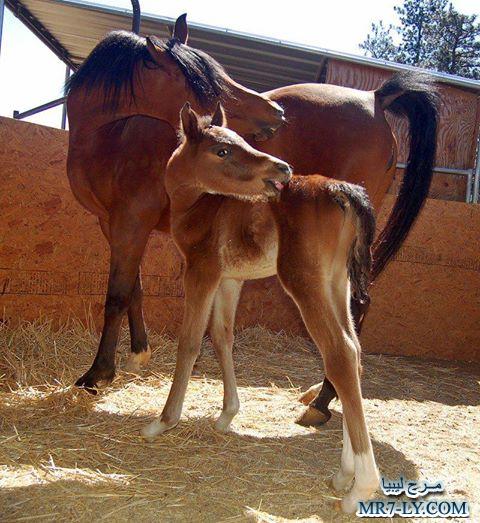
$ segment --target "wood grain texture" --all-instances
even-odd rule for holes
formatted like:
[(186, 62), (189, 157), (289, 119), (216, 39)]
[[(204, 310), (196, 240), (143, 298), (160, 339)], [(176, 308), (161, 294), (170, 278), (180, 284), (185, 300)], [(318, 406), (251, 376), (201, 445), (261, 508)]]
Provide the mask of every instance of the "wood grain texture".
[[(441, 173), (435, 173), (433, 177), (429, 192), (429, 198), (443, 200), (465, 202), (466, 200), (467, 184), (468, 177), (464, 175), (449, 174)], [(398, 193), (404, 172), (404, 169), (397, 169), (391, 186), (390, 187), (388, 193), (395, 195)]]
[[(72, 196), (65, 172), (67, 132), (0, 117), (0, 207), (3, 211), (0, 226), (0, 305), (4, 321), (14, 324), (22, 319), (34, 320), (42, 316), (60, 323), (73, 316), (85, 320), (90, 316), (101, 327), (108, 268), (108, 249), (95, 218), (82, 209)], [(405, 246), (374, 287), (372, 309), (367, 319), (362, 340), (364, 351), (371, 352), (480, 361), (480, 247), (478, 241), (480, 230), (480, 206), (430, 199)], [(152, 236), (143, 264), (146, 320), (150, 328), (176, 335), (181, 320), (183, 305), (183, 292), (181, 284), (181, 260), (168, 236), (155, 232)], [(272, 278), (248, 283), (242, 296), (237, 323), (241, 326), (261, 324), (275, 330), (306, 334), (296, 307)], [(383, 223), (394, 198), (389, 195), (378, 224)]]

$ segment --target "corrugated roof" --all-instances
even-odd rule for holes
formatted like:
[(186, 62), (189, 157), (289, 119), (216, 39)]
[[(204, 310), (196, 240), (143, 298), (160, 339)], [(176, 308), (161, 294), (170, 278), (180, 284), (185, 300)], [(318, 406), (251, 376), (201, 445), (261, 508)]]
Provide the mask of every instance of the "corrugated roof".
[[(190, 42), (192, 46), (202, 49), (218, 60), (238, 82), (259, 91), (264, 91), (290, 84), (316, 81), (322, 59), (326, 57), (392, 70), (415, 69), (408, 66), (294, 43), (262, 37), (195, 23), (189, 23)], [(80, 64), (102, 37), (111, 30), (120, 29), (130, 30), (132, 21), (132, 10), (100, 5), (78, 0), (5, 0), (8, 7), (38, 35), (42, 38), (59, 57), (70, 65)], [(154, 34), (161, 38), (168, 38), (174, 19), (142, 13), (141, 34)], [(447, 74), (433, 73), (438, 81), (480, 91), (480, 82)]]

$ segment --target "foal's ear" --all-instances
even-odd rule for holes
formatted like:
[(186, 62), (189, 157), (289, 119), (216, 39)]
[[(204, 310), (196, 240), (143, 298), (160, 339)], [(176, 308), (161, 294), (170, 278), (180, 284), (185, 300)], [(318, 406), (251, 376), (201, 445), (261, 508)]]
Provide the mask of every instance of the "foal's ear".
[(177, 18), (172, 35), (172, 37), (178, 40), (183, 44), (186, 44), (188, 40), (188, 27), (186, 19), (188, 14), (184, 13)]
[(187, 140), (196, 141), (200, 139), (201, 135), (201, 130), (200, 125), (199, 118), (195, 111), (191, 107), (189, 102), (186, 102), (182, 108), (180, 114), (181, 124), (182, 130)]
[(224, 110), (220, 102), (218, 102), (214, 113), (211, 120), (211, 125), (215, 126), (224, 127), (226, 124), (226, 118)]

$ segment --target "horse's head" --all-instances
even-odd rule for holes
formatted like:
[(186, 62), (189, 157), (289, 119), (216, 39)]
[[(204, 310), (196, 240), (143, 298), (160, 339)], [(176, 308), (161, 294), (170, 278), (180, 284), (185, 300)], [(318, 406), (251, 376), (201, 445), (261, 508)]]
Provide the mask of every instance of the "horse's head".
[(158, 101), (168, 102), (169, 116), (168, 120), (178, 118), (178, 112), (185, 101), (192, 100), (194, 108), (201, 113), (213, 110), (217, 102), (221, 102), (227, 115), (230, 128), (245, 136), (252, 135), (259, 140), (268, 139), (284, 121), (283, 110), (279, 105), (262, 95), (235, 82), (226, 72), (221, 65), (206, 53), (188, 46), (188, 28), (185, 14), (177, 19), (171, 38), (168, 42), (163, 42), (153, 37), (147, 37), (146, 42), (150, 57), (159, 68), (149, 69), (146, 63), (143, 73), (148, 76), (148, 80), (143, 83), (149, 90), (153, 89), (156, 93), (151, 101), (154, 105)]
[(254, 149), (234, 131), (225, 127), (226, 121), (224, 111), (219, 103), (212, 117), (199, 117), (187, 102), (182, 109), (180, 117), (181, 125), (182, 142), (170, 159), (167, 166), (166, 183), (167, 190), (173, 195), (173, 187), (191, 185), (205, 193), (220, 194), (252, 199), (257, 198), (277, 198), (284, 187), (292, 178), (292, 170), (288, 164), (279, 159)]

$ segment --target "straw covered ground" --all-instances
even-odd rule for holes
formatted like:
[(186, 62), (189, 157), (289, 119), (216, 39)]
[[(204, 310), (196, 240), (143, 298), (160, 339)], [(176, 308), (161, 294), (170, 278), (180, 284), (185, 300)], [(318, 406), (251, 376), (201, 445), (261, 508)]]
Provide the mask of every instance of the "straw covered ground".
[[(303, 407), (296, 400), (299, 392), (322, 378), (320, 361), (308, 340), (272, 333), (258, 327), (237, 333), (235, 355), (242, 407), (228, 434), (215, 433), (211, 421), (221, 408), (222, 392), (219, 369), (208, 341), (204, 345), (198, 375), (191, 380), (182, 421), (177, 428), (150, 444), (139, 437), (140, 428), (160, 411), (168, 392), (175, 355), (175, 341), (152, 333), (153, 360), (141, 378), (120, 372), (114, 383), (95, 397), (70, 386), (92, 361), (98, 339), (92, 330), (73, 323), (55, 330), (48, 322), (0, 328), (0, 521), (265, 521), (350, 521), (356, 518), (344, 516), (334, 510), (336, 496), (325, 482), (339, 466), (341, 447), (341, 408), (337, 401), (333, 418), (326, 426), (317, 430), (300, 427), (293, 422)], [(480, 465), (479, 460), (480, 420), (479, 369), (472, 366), (368, 355), (364, 357), (364, 391), (366, 410), (378, 463), (384, 477), (445, 481), (448, 498), (469, 499), (474, 521), (480, 521)], [(123, 333), (119, 356), (119, 369), (128, 346), (128, 335)]]

